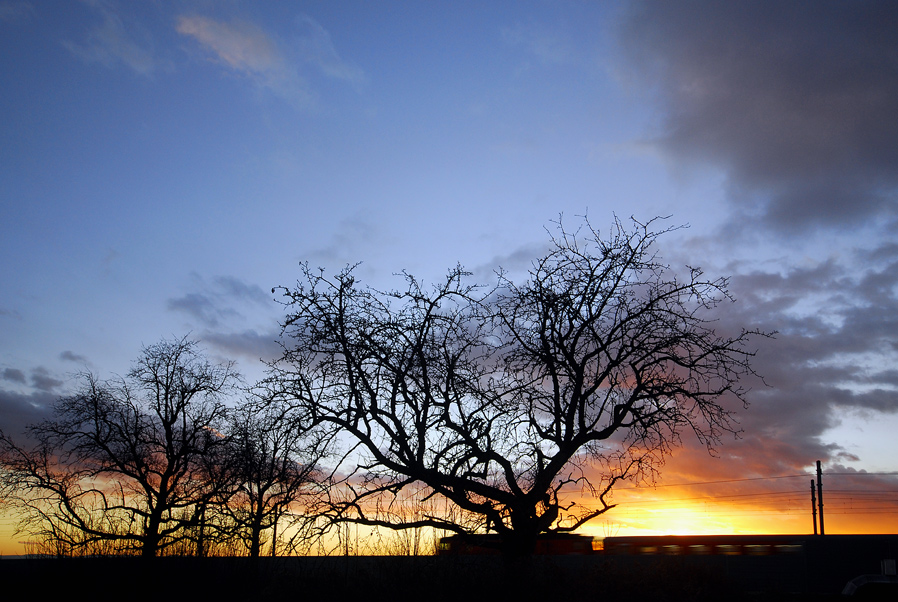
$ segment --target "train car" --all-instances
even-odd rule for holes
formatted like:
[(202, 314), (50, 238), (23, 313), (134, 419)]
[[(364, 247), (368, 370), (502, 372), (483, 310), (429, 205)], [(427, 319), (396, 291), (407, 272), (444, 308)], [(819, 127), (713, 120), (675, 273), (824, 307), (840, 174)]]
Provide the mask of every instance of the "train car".
[[(838, 593), (881, 596), (874, 599), (898, 600), (898, 534), (837, 534), (832, 535), (741, 535), (639, 536), (607, 537), (602, 542), (603, 553), (609, 561), (654, 566), (676, 561), (677, 566), (704, 567), (724, 576), (745, 591), (772, 591)], [(689, 558), (663, 558), (666, 556), (677, 556)]]
[(669, 536), (632, 536), (606, 537), (601, 544), (603, 553), (607, 555), (656, 555), (699, 556), (713, 555), (736, 556), (765, 556), (803, 553), (808, 535), (693, 535), (683, 536), (671, 535)]
[[(501, 540), (497, 534), (477, 534), (464, 536), (456, 535), (440, 538), (437, 552), (441, 555), (497, 555), (501, 553)], [(584, 535), (564, 533), (546, 534), (538, 536), (535, 551), (535, 555), (579, 555), (590, 554), (594, 553), (593, 537)]]

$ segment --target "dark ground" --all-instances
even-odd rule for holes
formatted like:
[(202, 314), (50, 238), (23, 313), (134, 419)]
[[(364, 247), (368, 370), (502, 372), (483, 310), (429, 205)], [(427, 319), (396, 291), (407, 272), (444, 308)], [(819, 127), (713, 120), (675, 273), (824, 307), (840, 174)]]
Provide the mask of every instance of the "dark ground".
[[(246, 558), (159, 558), (146, 561), (138, 558), (0, 559), (0, 582), (5, 593), (22, 592), (34, 599), (69, 599), (73, 591), (83, 592), (88, 600), (188, 600), (192, 599), (345, 600), (499, 601), (516, 600), (609, 600), (665, 602), (727, 600), (748, 602), (774, 600), (801, 602), (853, 599), (839, 595), (847, 580), (829, 571), (831, 579), (822, 579), (807, 567), (803, 558), (791, 559), (792, 565), (770, 563), (783, 559), (707, 557), (701, 560), (681, 557), (623, 557), (579, 556), (536, 557), (527, 561), (506, 561), (497, 557), (340, 557), (264, 558), (256, 565)], [(898, 600), (894, 591), (885, 591), (877, 599)]]

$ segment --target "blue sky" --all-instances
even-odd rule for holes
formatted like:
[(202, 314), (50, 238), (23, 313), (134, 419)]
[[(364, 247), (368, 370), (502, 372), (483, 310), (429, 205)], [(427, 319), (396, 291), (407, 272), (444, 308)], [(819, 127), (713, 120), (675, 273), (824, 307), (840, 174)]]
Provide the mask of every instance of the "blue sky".
[(898, 220), (898, 6), (890, 2), (577, 2), (264, 2), (181, 0), (149, 2), (1, 0), (0, 5), (0, 385), (0, 427), (15, 432), (73, 386), (72, 374), (87, 368), (104, 377), (125, 372), (143, 344), (191, 332), (213, 356), (234, 358), (250, 380), (262, 375), (260, 359), (274, 357), (281, 311), (270, 288), (295, 282), (301, 260), (333, 270), (361, 260), (364, 282), (387, 288), (401, 269), (434, 281), (459, 261), (485, 281), (498, 266), (521, 271), (545, 247), (550, 220), (587, 214), (600, 230), (614, 217), (670, 215), (670, 223), (691, 226), (662, 240), (662, 254), (674, 265), (703, 265), (713, 275), (728, 275), (739, 302), (721, 317), (721, 326), (780, 331), (776, 340), (759, 342), (757, 367), (770, 386), (755, 383), (741, 441), (727, 442), (713, 462), (689, 441), (664, 478), (699, 480), (717, 475), (766, 476), (804, 470), (819, 458), (835, 470), (895, 471), (893, 433), (898, 424)]

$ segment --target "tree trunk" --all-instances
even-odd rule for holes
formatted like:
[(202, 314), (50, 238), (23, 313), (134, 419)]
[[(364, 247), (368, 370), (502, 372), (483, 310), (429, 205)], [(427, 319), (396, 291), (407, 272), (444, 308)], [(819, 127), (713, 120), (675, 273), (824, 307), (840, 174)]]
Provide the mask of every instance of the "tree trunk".
[(260, 554), (261, 543), (260, 542), (262, 529), (261, 524), (262, 521), (261, 516), (257, 516), (253, 520), (250, 526), (250, 536), (251, 540), (250, 545), (250, 558), (258, 558)]
[(198, 528), (199, 530), (197, 540), (196, 555), (199, 557), (205, 557), (205, 510), (206, 512), (205, 504), (202, 504), (200, 512), (200, 518)]
[(155, 557), (158, 552), (160, 538), (157, 532), (149, 533), (149, 532), (144, 535), (141, 551), (141, 556), (145, 558)]
[(151, 512), (147, 526), (144, 532), (142, 547), (141, 552), (141, 556), (147, 558), (156, 556), (158, 552), (160, 541), (159, 531), (162, 519), (162, 510), (157, 507)]

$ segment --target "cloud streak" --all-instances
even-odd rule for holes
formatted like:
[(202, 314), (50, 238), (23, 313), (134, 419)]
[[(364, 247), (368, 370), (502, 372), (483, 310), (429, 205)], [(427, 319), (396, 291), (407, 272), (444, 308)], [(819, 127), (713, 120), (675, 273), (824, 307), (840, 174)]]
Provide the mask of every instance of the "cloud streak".
[(557, 33), (535, 25), (519, 23), (510, 27), (506, 27), (501, 30), (501, 38), (507, 45), (523, 48), (543, 65), (561, 65), (571, 61), (574, 53), (565, 37)]
[(218, 21), (208, 17), (195, 15), (178, 17), (176, 31), (181, 35), (193, 38), (223, 65), (247, 77), (257, 85), (298, 106), (307, 106), (312, 103), (313, 97), (305, 80), (287, 60), (272, 37), (260, 27), (243, 19), (229, 22)]
[(0, 2), (0, 22), (17, 22), (27, 20), (35, 15), (35, 10), (33, 6), (30, 2), (9, 0)]
[(222, 333), (210, 332), (205, 334), (203, 340), (229, 356), (237, 355), (250, 360), (259, 360), (270, 362), (280, 357), (283, 351), (278, 342), (280, 338), (279, 328), (269, 332), (259, 332), (252, 330), (234, 333)]
[(200, 290), (169, 299), (166, 306), (169, 310), (181, 312), (191, 317), (207, 328), (216, 328), (223, 324), (237, 322), (244, 319), (244, 314), (236, 308), (245, 306), (251, 310), (258, 310), (270, 304), (272, 299), (259, 286), (246, 283), (236, 278), (228, 276), (221, 276), (213, 278), (210, 284), (198, 275), (194, 275), (194, 287)]
[(366, 79), (363, 71), (357, 66), (341, 57), (334, 46), (330, 33), (312, 18), (306, 15), (302, 15), (297, 20), (300, 32), (296, 40), (296, 46), (302, 60), (312, 65), (323, 74), (330, 78), (357, 84), (363, 83)]
[(152, 40), (149, 34), (137, 24), (125, 22), (119, 13), (110, 5), (96, 0), (88, 3), (101, 17), (102, 23), (92, 28), (88, 33), (83, 44), (64, 40), (63, 45), (73, 54), (86, 62), (95, 62), (111, 68), (121, 64), (142, 76), (152, 76), (159, 67), (159, 63), (156, 59)]
[(176, 29), (178, 33), (195, 38), (201, 44), (213, 52), (223, 62), (234, 69), (248, 73), (267, 73), (283, 69), (283, 61), (272, 39), (260, 28), (246, 21), (235, 21), (231, 23), (225, 23), (201, 16), (183, 16), (178, 19)]
[[(192, 321), (190, 328), (198, 327), (202, 330), (201, 339), (229, 358), (236, 355), (253, 360), (272, 360), (279, 354), (277, 319), (280, 313), (270, 294), (258, 286), (231, 276), (218, 276), (208, 281), (195, 274), (192, 292), (169, 299), (167, 303), (168, 310), (180, 313)], [(257, 328), (246, 328), (248, 316), (264, 318), (264, 326)]]
[(70, 350), (66, 350), (60, 353), (59, 358), (65, 361), (68, 361), (86, 365), (90, 362), (88, 360), (84, 355), (77, 354)]
[(299, 71), (302, 64), (310, 64), (320, 73), (329, 78), (356, 83), (364, 79), (363, 71), (339, 57), (327, 31), (310, 17), (304, 16), (298, 19), (300, 33), (292, 44), (284, 44), (262, 28), (250, 21), (238, 19), (226, 22), (199, 15), (182, 15), (177, 19), (176, 30), (182, 35), (194, 39), (220, 63), (248, 78), (261, 88), (267, 90), (300, 108), (309, 108), (318, 101), (308, 78)]

